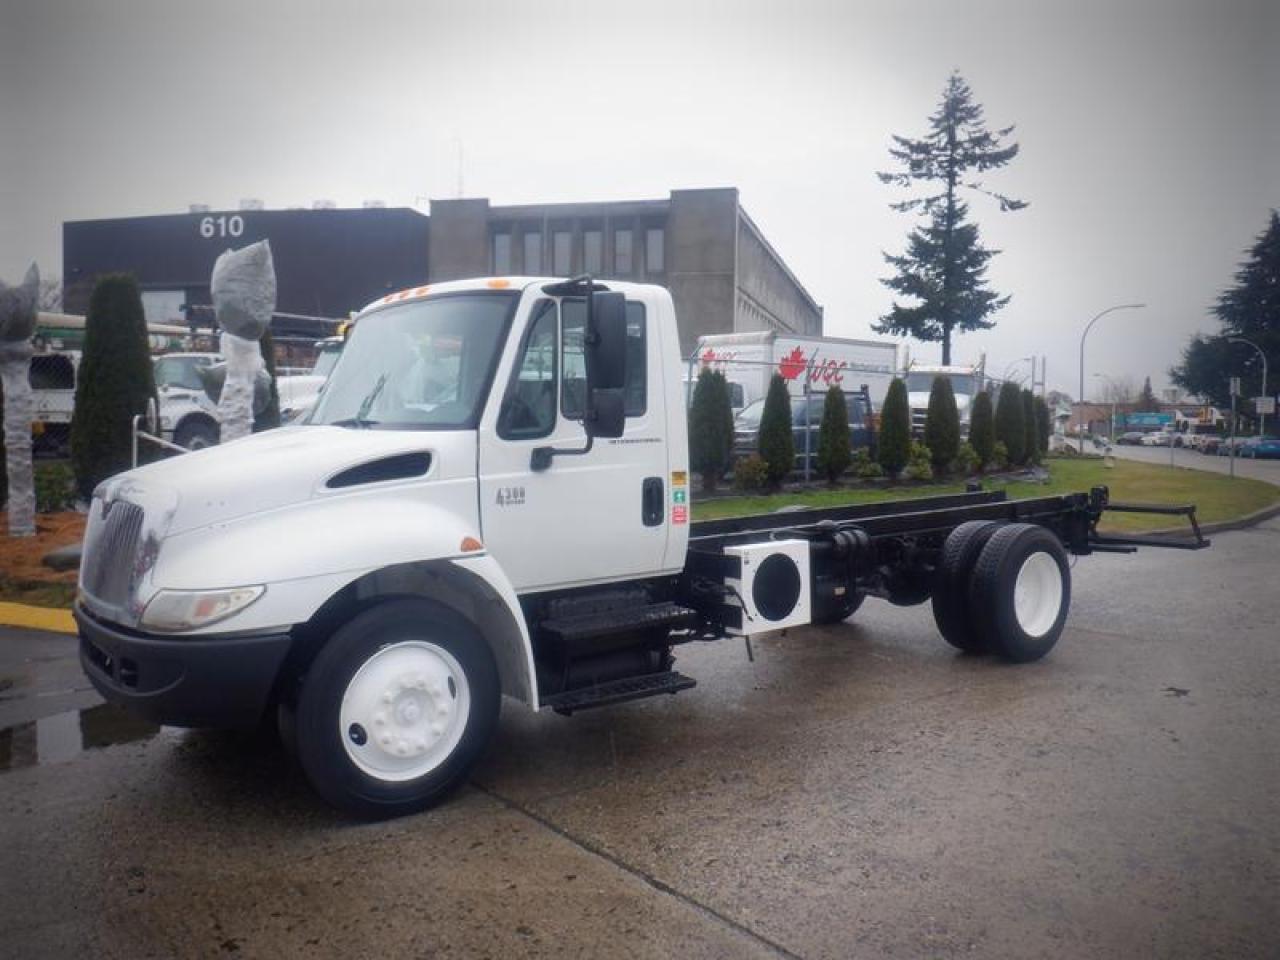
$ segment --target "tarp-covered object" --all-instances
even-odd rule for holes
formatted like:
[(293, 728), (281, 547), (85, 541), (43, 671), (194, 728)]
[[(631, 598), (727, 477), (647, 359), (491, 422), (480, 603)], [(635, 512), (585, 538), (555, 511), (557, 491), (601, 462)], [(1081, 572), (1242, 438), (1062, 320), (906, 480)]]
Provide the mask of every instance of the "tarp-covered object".
[[(227, 364), (223, 362), (198, 367), (197, 374), (206, 395), (216, 406), (219, 402), (227, 374)], [(252, 408), (255, 419), (266, 410), (270, 400), (270, 375), (264, 365), (259, 367), (254, 379)]]
[(8, 483), (8, 511), (10, 536), (19, 537), (33, 536), (35, 532), (35, 500), (31, 442), (32, 402), (29, 378), (29, 368), (32, 351), (30, 340), (36, 326), (36, 305), (40, 274), (33, 263), (20, 286), (10, 287), (0, 280), (0, 385), (4, 398), (4, 437)]
[(214, 265), (211, 282), (211, 292), (216, 320), (222, 329), (221, 350), (226, 360), (225, 382), (220, 393), (218, 415), (221, 425), (221, 440), (225, 442), (247, 436), (252, 430), (255, 379), (263, 364), (258, 342), (269, 325), (276, 301), (276, 280), (269, 242), (261, 241), (238, 250), (229, 250), (220, 255)]

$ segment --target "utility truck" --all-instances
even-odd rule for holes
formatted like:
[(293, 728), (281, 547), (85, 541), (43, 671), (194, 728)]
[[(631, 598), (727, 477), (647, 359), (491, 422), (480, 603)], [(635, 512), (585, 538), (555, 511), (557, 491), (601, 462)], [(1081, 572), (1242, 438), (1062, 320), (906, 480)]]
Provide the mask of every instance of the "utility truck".
[[(1071, 594), (1069, 554), (1131, 550), (1150, 539), (1101, 536), (1095, 526), (1109, 504), (1106, 489), (1014, 501), (986, 491), (887, 504), (806, 510), (729, 520), (692, 523), (682, 365), (673, 302), (663, 287), (577, 279), (495, 278), (422, 286), (383, 298), (361, 312), (321, 397), (303, 423), (134, 469), (100, 484), (91, 502), (76, 607), (83, 668), (102, 695), (158, 723), (200, 727), (250, 727), (275, 718), (318, 794), (353, 816), (383, 817), (425, 808), (463, 781), (495, 731), (501, 697), (564, 714), (694, 687), (695, 681), (674, 669), (678, 645), (844, 620), (870, 596), (904, 606), (932, 600), (937, 627), (952, 645), (1022, 662), (1043, 658), (1062, 633)], [(1203, 547), (1192, 507), (1144, 508), (1190, 516), (1195, 534), (1178, 545)]]
[(973, 401), (977, 394), (990, 386), (985, 377), (985, 357), (976, 364), (944, 366), (921, 364), (908, 360), (904, 370), (904, 376), (911, 414), (912, 432), (917, 436), (923, 436), (930, 396), (934, 380), (939, 376), (949, 380), (955, 399), (960, 421), (961, 437), (967, 439), (969, 434)]

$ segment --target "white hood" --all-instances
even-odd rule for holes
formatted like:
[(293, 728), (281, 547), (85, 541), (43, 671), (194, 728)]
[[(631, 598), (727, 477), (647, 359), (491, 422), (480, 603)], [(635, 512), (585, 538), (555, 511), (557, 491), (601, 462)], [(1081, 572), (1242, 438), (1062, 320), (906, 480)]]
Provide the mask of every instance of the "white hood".
[[(927, 409), (930, 397), (930, 391), (909, 392), (909, 405), (912, 410), (923, 410)], [(967, 416), (971, 400), (970, 396), (966, 394), (956, 394), (955, 398), (957, 409), (962, 420)]]

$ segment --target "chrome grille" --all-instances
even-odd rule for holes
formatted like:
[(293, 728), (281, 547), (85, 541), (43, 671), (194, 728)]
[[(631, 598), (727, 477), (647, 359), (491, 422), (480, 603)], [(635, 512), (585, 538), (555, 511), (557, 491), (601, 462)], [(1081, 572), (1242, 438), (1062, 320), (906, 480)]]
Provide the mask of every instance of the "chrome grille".
[(110, 504), (100, 503), (94, 506), (99, 515), (94, 529), (86, 539), (86, 555), (83, 559), (82, 584), (85, 591), (102, 602), (113, 605), (124, 605), (127, 601), (144, 515), (143, 507), (124, 501), (116, 501)]

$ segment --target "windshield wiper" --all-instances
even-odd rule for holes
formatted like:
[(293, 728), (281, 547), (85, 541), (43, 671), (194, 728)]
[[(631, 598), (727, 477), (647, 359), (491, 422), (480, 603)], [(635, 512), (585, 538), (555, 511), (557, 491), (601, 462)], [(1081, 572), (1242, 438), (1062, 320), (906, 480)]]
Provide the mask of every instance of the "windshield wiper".
[(367, 415), (386, 383), (387, 375), (384, 373), (379, 377), (370, 393), (363, 399), (354, 417), (333, 421), (329, 425), (342, 426), (355, 426), (362, 429), (367, 429), (377, 424), (378, 421), (368, 419)]
[(363, 429), (368, 429), (379, 425), (381, 421), (352, 417), (330, 422), (326, 425), (344, 427), (357, 427)]

